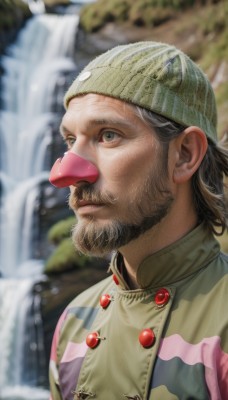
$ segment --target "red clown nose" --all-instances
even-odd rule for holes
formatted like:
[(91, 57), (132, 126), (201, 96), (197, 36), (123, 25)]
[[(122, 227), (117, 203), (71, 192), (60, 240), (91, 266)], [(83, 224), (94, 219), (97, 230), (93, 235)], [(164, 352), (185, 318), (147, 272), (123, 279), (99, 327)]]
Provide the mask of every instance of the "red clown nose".
[(96, 167), (91, 163), (83, 158), (71, 152), (66, 152), (63, 158), (57, 159), (52, 168), (50, 174), (49, 180), (51, 184), (59, 188), (69, 187), (67, 186), (73, 185), (81, 181), (84, 181), (90, 183), (94, 183), (98, 178), (98, 171)]

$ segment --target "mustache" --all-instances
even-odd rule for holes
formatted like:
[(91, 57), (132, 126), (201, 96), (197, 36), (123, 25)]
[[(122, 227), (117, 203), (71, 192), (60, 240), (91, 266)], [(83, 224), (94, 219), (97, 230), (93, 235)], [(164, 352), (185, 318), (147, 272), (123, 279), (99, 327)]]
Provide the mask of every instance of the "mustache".
[(93, 185), (85, 185), (78, 187), (75, 188), (73, 192), (71, 192), (69, 199), (69, 206), (73, 209), (77, 208), (79, 205), (80, 201), (85, 201), (94, 204), (99, 204), (112, 205), (116, 203), (117, 199), (109, 192), (101, 192), (94, 188)]

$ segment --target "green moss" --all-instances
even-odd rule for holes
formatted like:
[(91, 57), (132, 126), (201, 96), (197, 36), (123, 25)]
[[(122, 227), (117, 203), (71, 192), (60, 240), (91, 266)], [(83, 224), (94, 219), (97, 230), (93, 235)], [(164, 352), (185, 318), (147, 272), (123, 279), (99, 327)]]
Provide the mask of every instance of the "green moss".
[(227, 47), (228, 39), (228, 3), (225, 5), (222, 1), (221, 3), (209, 6), (204, 10), (203, 19), (201, 14), (197, 20), (197, 30), (200, 30), (202, 32), (202, 36), (201, 45), (203, 52), (201, 59), (201, 64), (204, 70), (209, 69), (212, 64), (217, 63), (223, 60), (228, 60), (228, 45)]
[[(112, 21), (116, 23), (123, 21), (131, 21), (134, 25), (143, 26), (155, 26), (165, 22), (169, 19), (174, 17), (177, 11), (183, 11), (195, 5), (203, 5), (208, 2), (204, 0), (134, 0), (136, 1), (129, 0), (97, 0), (96, 2), (82, 7), (80, 15), (80, 23), (84, 30), (88, 32), (94, 32), (100, 29), (108, 22)], [(221, 22), (217, 21), (216, 29), (220, 29)], [(214, 29), (208, 25), (209, 26), (205, 26), (205, 33), (209, 29)]]
[(83, 255), (79, 255), (76, 251), (72, 242), (71, 238), (63, 239), (51, 256), (49, 258), (46, 263), (44, 272), (48, 274), (51, 273), (57, 273), (69, 270), (75, 268), (81, 268), (85, 266), (88, 262), (89, 258)]
[[(130, 21), (136, 25), (153, 26), (170, 18), (171, 7), (168, 8), (169, 2), (164, 0), (138, 0), (134, 2), (130, 0), (115, 0), (111, 1), (103, 0), (99, 0), (94, 3), (87, 5), (81, 9), (80, 22), (83, 29), (88, 32), (93, 32), (98, 30), (108, 22), (115, 21), (113, 22), (119, 23), (123, 21)], [(163, 7), (168, 7), (166, 12)]]
[(45, 266), (44, 272), (48, 274), (55, 273), (53, 274), (60, 273), (73, 269), (83, 268), (84, 266), (88, 266), (93, 260), (92, 258), (79, 254), (76, 250), (73, 244), (71, 237), (71, 233), (73, 225), (75, 225), (76, 221), (75, 217), (73, 216), (58, 222), (52, 226), (48, 233), (48, 240), (53, 243), (56, 247), (51, 255), (47, 260)]
[[(202, 33), (202, 39), (199, 44), (200, 51), (197, 59), (201, 67), (207, 74), (210, 80), (214, 82), (217, 74), (225, 74), (222, 78), (221, 82), (214, 88), (218, 110), (218, 135), (219, 137), (223, 136), (224, 132), (228, 130), (228, 120), (227, 116), (228, 102), (228, 83), (227, 79), (228, 51), (227, 42), (228, 44), (228, 3), (225, 4), (221, 2), (221, 3), (207, 7), (204, 13), (204, 18), (199, 17), (197, 30), (201, 29)], [(224, 67), (224, 71), (222, 72), (223, 67)]]
[(150, 27), (157, 26), (167, 21), (175, 16), (175, 14), (174, 10), (170, 8), (154, 7), (151, 6), (151, 1), (145, 0), (139, 3), (137, 1), (132, 7), (129, 13), (129, 19), (134, 25), (141, 26), (146, 26)]
[(72, 228), (75, 224), (76, 223), (76, 219), (73, 215), (72, 217), (69, 217), (63, 220), (58, 222), (52, 226), (48, 233), (48, 240), (53, 243), (55, 244), (59, 244), (62, 240), (70, 236)]
[(5, 13), (12, 13), (16, 14), (18, 10), (18, 9), (25, 14), (29, 15), (30, 14), (28, 5), (23, 1), (21, 0), (1, 0), (0, 5), (0, 11), (3, 11), (3, 9)]
[(28, 6), (24, 1), (20, 0), (1, 0), (0, 5), (0, 31), (5, 31), (19, 27), (23, 21), (25, 19), (31, 16), (31, 11), (30, 11)]
[(203, 33), (205, 36), (210, 34), (212, 33), (213, 35), (219, 33), (225, 29), (227, 24), (226, 17), (227, 19), (228, 7), (224, 4), (226, 3), (220, 3), (220, 4), (207, 7), (205, 14), (203, 19), (201, 19), (201, 25)]
[(94, 32), (98, 30), (108, 22), (114, 21), (118, 22), (119, 21), (125, 21), (128, 17), (128, 13), (130, 5), (130, 0), (114, 0), (112, 2), (105, 0), (98, 0), (97, 2), (87, 5), (81, 9), (80, 19), (80, 23), (84, 30), (88, 32)]

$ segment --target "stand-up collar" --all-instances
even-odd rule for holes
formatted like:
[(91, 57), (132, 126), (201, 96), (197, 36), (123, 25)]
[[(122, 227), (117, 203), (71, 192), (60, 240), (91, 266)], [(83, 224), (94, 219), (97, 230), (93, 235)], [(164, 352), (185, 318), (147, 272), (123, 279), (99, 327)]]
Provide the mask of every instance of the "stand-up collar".
[[(192, 274), (198, 270), (204, 267), (213, 259), (217, 256), (220, 250), (219, 244), (211, 233), (202, 224), (185, 236), (173, 244), (153, 254), (142, 261), (138, 268), (136, 277), (139, 288), (144, 288), (169, 285), (182, 279)], [(124, 268), (125, 270), (123, 259), (120, 253), (118, 253), (113, 257), (110, 268), (117, 277), (121, 288), (128, 289), (129, 288), (124, 278)]]

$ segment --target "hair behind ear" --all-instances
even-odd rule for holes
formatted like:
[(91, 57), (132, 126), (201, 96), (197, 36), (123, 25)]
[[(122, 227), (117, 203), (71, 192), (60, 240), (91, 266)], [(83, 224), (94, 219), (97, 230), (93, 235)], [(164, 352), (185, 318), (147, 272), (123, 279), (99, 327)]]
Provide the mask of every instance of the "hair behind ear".
[[(225, 191), (226, 187), (223, 181), (224, 176), (228, 177), (228, 149), (223, 146), (226, 144), (228, 138), (225, 138), (220, 144), (216, 144), (209, 139), (208, 140), (208, 148), (204, 158), (199, 168), (193, 176), (192, 182), (194, 201), (200, 219), (205, 222), (208, 227), (217, 235), (222, 235), (227, 228), (228, 230), (228, 205)], [(217, 228), (221, 228), (219, 232)]]

